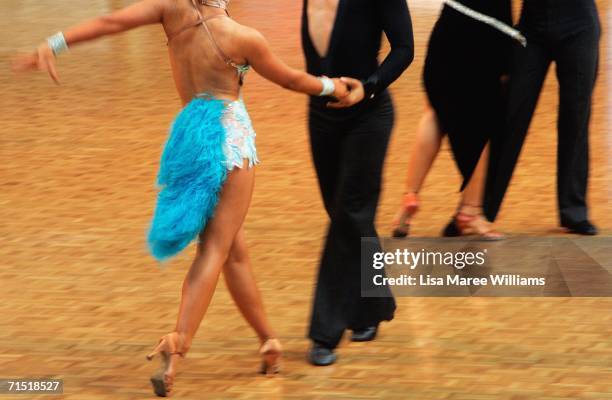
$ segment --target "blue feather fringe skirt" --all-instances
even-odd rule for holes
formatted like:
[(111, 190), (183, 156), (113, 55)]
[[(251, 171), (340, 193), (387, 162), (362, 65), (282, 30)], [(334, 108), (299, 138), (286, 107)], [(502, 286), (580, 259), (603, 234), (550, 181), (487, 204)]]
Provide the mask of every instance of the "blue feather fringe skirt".
[(157, 181), (159, 190), (156, 207), (148, 237), (148, 244), (151, 254), (160, 261), (165, 260), (179, 253), (205, 229), (207, 223), (214, 213), (221, 190), (229, 172), (235, 167), (242, 167), (247, 158), (249, 168), (258, 163), (255, 145), (255, 134), (248, 114), (242, 100), (230, 101), (219, 99), (207, 94), (197, 96), (183, 108), (172, 124), (169, 136), (162, 153)]

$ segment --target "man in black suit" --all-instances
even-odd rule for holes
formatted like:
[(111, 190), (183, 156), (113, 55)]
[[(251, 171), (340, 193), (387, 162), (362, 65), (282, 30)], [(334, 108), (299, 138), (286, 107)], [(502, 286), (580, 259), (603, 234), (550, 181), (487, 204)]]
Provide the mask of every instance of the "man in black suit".
[(561, 226), (574, 233), (589, 235), (597, 235), (597, 229), (588, 219), (586, 196), (589, 164), (588, 135), (592, 93), (596, 79), (599, 53), (600, 26), (597, 9), (594, 0), (524, 0), (520, 21), (518, 27), (527, 38), (528, 44), (525, 49), (517, 46), (514, 67), (509, 82), (507, 128), (499, 142), (492, 142), (490, 171), (485, 197), (485, 211), (488, 219), (495, 220), (515, 167), (550, 64), (555, 61), (559, 89), (557, 192)]
[[(313, 159), (325, 208), (331, 220), (321, 259), (308, 338), (314, 341), (308, 357), (313, 365), (329, 365), (337, 360), (334, 351), (346, 329), (353, 330), (352, 341), (367, 341), (375, 338), (380, 321), (393, 319), (395, 302), (390, 291), (380, 297), (361, 297), (361, 284), (360, 245), (362, 237), (377, 237), (374, 220), (380, 192), (383, 165), (394, 119), (393, 105), (386, 88), (401, 75), (413, 60), (413, 41), (411, 21), (406, 0), (304, 0), (302, 27), (302, 41), (308, 72), (315, 75), (350, 77), (358, 79), (345, 79), (352, 92), (340, 102), (318, 97), (311, 97), (309, 107), (309, 132)], [(384, 31), (392, 49), (380, 66), (377, 59)]]

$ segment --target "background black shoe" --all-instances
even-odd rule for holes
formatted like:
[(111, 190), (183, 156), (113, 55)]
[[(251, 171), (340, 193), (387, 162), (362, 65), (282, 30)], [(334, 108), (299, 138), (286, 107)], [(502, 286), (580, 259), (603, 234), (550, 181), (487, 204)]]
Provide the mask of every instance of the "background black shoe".
[(404, 238), (408, 236), (409, 236), (409, 225), (406, 225), (402, 227), (397, 227), (393, 229), (392, 233), (392, 237), (395, 238)]
[(589, 220), (585, 220), (577, 223), (566, 224), (562, 224), (562, 228), (563, 227), (567, 228), (569, 232), (582, 235), (598, 235), (598, 230)]
[(457, 226), (454, 216), (451, 220), (443, 230), (442, 232), (442, 236), (445, 237), (456, 237), (461, 236), (461, 232)]
[(332, 364), (338, 359), (333, 349), (326, 347), (322, 344), (314, 342), (308, 354), (308, 361), (312, 364), (316, 366), (327, 366)]
[(353, 330), (351, 338), (351, 341), (356, 342), (363, 342), (370, 341), (374, 340), (377, 334), (378, 326), (372, 326), (366, 328), (357, 330)]

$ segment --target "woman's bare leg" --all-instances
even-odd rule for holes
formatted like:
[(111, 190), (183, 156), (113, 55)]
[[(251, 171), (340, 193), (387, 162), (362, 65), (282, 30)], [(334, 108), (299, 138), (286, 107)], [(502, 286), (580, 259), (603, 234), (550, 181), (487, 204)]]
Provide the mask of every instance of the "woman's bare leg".
[(416, 141), (412, 149), (411, 156), (408, 166), (408, 171), (406, 181), (406, 193), (418, 193), (422, 186), (440, 149), (443, 137), (440, 130), (435, 112), (431, 107), (427, 107), (420, 121), (417, 133)]
[(262, 343), (268, 339), (277, 337), (270, 324), (266, 315), (261, 295), (256, 283), (248, 253), (245, 235), (242, 227), (235, 238), (228, 258), (223, 267), (223, 272), (226, 284), (236, 304), (244, 317), (250, 325), (255, 331)]
[(455, 221), (458, 225), (462, 235), (468, 234), (476, 234), (486, 239), (497, 240), (505, 238), (502, 234), (493, 230), (490, 222), (483, 216), (482, 206), (486, 176), (486, 172), (488, 164), (489, 146), (488, 144), (483, 151), (474, 172), (463, 191)]
[(235, 237), (242, 225), (248, 209), (252, 195), (254, 178), (254, 169), (247, 169), (245, 164), (243, 169), (235, 169), (229, 174), (221, 191), (220, 197), (213, 216), (209, 221), (206, 228), (200, 235), (196, 256), (183, 283), (181, 301), (175, 331), (165, 336), (153, 353), (148, 356), (149, 360), (163, 345), (162, 353), (164, 357), (161, 370), (151, 377), (151, 381), (157, 394), (171, 392), (179, 356), (184, 356), (190, 348), (192, 340), (209, 305), (218, 281), (220, 272), (227, 259)]
[(209, 305), (218, 281), (220, 272), (227, 259), (234, 240), (245, 218), (252, 196), (254, 177), (254, 169), (247, 169), (246, 164), (244, 169), (236, 168), (229, 174), (221, 192), (219, 201), (214, 214), (200, 238), (197, 248), (197, 253), (184, 281), (182, 291), (182, 297), (175, 329), (184, 340), (184, 348), (188, 349), (206, 311)]
[(420, 121), (418, 129), (415, 143), (412, 149), (407, 171), (405, 190), (401, 205), (393, 220), (393, 236), (398, 237), (404, 237), (408, 235), (410, 222), (413, 216), (418, 210), (419, 204), (417, 193), (420, 191), (426, 177), (429, 172), (440, 149), (443, 136), (440, 129), (435, 112), (431, 107), (427, 107)]

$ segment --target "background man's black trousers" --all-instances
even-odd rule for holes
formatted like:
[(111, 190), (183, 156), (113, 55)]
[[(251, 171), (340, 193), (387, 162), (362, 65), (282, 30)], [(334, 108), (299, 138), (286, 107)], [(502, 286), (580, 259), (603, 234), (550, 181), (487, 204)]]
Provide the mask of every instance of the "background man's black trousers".
[(547, 18), (522, 15), (518, 28), (526, 35), (528, 42), (527, 48), (516, 46), (515, 64), (509, 81), (507, 129), (498, 143), (492, 143), (490, 173), (485, 198), (485, 211), (488, 219), (495, 220), (515, 167), (548, 70), (552, 62), (556, 62), (556, 73), (559, 84), (557, 186), (557, 193), (561, 225), (571, 225), (588, 219), (586, 196), (589, 165), (588, 136), (592, 93), (597, 73), (600, 27), (596, 9), (591, 13), (581, 13), (577, 15), (564, 15), (556, 10), (554, 2), (549, 2)]
[(330, 219), (330, 223), (321, 258), (313, 306), (309, 336), (313, 340), (332, 348), (336, 347), (341, 339), (345, 329), (362, 329), (393, 318), (395, 303), (393, 297), (361, 298), (360, 249), (361, 237), (377, 237), (374, 222), (381, 186), (383, 165), (394, 119), (393, 105), (387, 94), (383, 93), (375, 105), (348, 119), (331, 118), (328, 110), (309, 109), (309, 127), (313, 159), (325, 208)]

